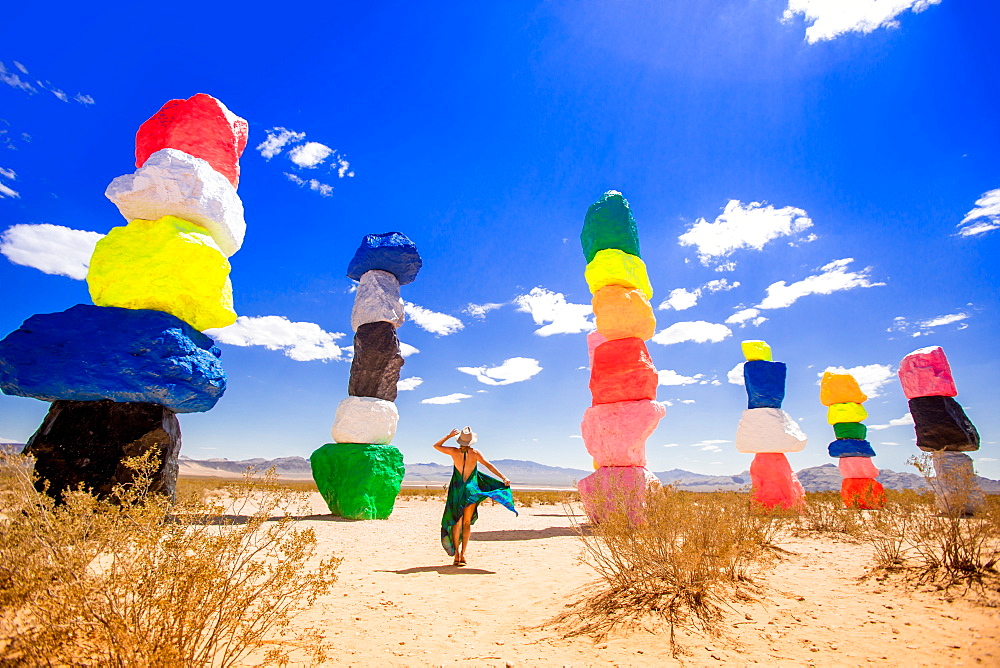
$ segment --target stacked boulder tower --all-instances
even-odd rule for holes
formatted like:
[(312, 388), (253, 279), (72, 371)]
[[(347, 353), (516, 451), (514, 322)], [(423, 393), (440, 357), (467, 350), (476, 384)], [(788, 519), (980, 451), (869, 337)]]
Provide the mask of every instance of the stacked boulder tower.
[(348, 267), (347, 276), (359, 282), (351, 317), (355, 341), (347, 397), (338, 405), (331, 434), (334, 441), (318, 449), (309, 457), (314, 479), (332, 514), (351, 519), (385, 519), (391, 514), (405, 472), (402, 453), (391, 444), (397, 428), (398, 414), (395, 402), (400, 371), (404, 363), (396, 330), (404, 322), (404, 303), (400, 296), (400, 286), (413, 282), (423, 263), (414, 244), (402, 233), (391, 232), (365, 236)]
[(957, 390), (948, 360), (941, 347), (926, 347), (912, 352), (903, 358), (899, 367), (898, 374), (913, 419), (917, 445), (920, 450), (931, 453), (935, 476), (934, 487), (939, 507), (948, 514), (971, 515), (983, 507), (985, 499), (976, 479), (972, 460), (965, 452), (976, 451), (981, 447), (979, 433), (956, 400)]
[(581, 431), (586, 448), (593, 458), (597, 471), (579, 482), (579, 490), (589, 518), (598, 522), (610, 512), (624, 509), (633, 519), (641, 509), (646, 489), (659, 482), (646, 468), (646, 441), (665, 414), (665, 407), (656, 401), (658, 376), (645, 344), (654, 334), (656, 322), (650, 302), (652, 290), (640, 252), (636, 224), (628, 203), (619, 191), (609, 191), (590, 207), (586, 215), (581, 240), (587, 264), (585, 276), (591, 292), (597, 330), (588, 336), (591, 373), (592, 406), (585, 411)]
[(746, 360), (743, 369), (745, 385), (748, 396), (748, 408), (743, 412), (737, 428), (735, 443), (738, 452), (755, 455), (750, 468), (752, 483), (752, 499), (764, 509), (797, 509), (804, 503), (805, 493), (785, 454), (800, 451), (806, 446), (807, 438), (793, 418), (781, 408), (784, 399), (787, 368), (784, 363), (772, 361), (771, 347), (764, 341), (749, 340), (742, 342), (741, 347)]
[(862, 422), (868, 415), (862, 404), (868, 399), (852, 374), (825, 372), (821, 378), (820, 402), (828, 408), (828, 423), (833, 427), (836, 439), (828, 445), (828, 451), (831, 457), (838, 458), (838, 466), (842, 477), (841, 496), (846, 508), (867, 509), (881, 509), (885, 506), (886, 495), (883, 487), (876, 479), (880, 471), (871, 460), (876, 455), (867, 437), (867, 428)]
[(201, 330), (228, 326), (236, 321), (228, 258), (241, 248), (246, 227), (242, 202), (237, 194), (239, 159), (247, 143), (248, 124), (210, 95), (198, 94), (188, 99), (169, 101), (139, 128), (136, 137), (136, 172), (114, 179), (105, 193), (129, 223), (113, 229), (96, 244), (86, 279), (93, 305), (78, 305), (59, 313), (34, 315), (0, 343), (0, 387), (5, 393), (53, 402), (42, 425), (29, 440), (25, 452), (35, 457), (37, 474), (55, 498), (79, 484), (101, 495), (108, 495), (115, 485), (133, 479), (121, 460), (152, 451), (160, 461), (150, 489), (173, 496), (182, 437), (176, 414), (211, 410), (226, 389), (226, 376), (219, 361), (221, 352)]

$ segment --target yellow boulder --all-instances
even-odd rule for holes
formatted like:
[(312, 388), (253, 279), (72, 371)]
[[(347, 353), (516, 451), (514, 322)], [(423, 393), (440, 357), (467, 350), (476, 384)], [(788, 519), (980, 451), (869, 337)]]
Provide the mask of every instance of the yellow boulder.
[(605, 249), (596, 253), (593, 260), (588, 264), (585, 270), (585, 277), (591, 292), (595, 293), (602, 288), (609, 285), (618, 285), (628, 288), (636, 288), (642, 291), (648, 300), (652, 298), (653, 293), (644, 262), (638, 257), (617, 249)]
[(838, 423), (851, 422), (862, 422), (868, 415), (866, 410), (860, 403), (852, 402), (844, 402), (831, 405), (828, 409), (828, 424), (833, 425)]
[(741, 342), (742, 353), (747, 361), (753, 361), (757, 360), (766, 361), (772, 361), (772, 354), (770, 346), (764, 341), (760, 340), (747, 340)]
[(823, 405), (828, 406), (841, 403), (863, 403), (868, 397), (860, 388), (854, 376), (847, 374), (840, 374), (829, 372), (824, 372), (821, 381), (820, 400)]
[(642, 292), (634, 288), (628, 288), (618, 285), (608, 285), (594, 293), (592, 302), (597, 330), (608, 340), (634, 337), (644, 340), (651, 339), (655, 332), (656, 320), (651, 305)]
[(126, 226), (113, 228), (96, 246), (87, 276), (88, 286), (94, 305), (163, 311), (180, 318), (199, 330), (224, 327), (234, 323), (237, 317), (233, 307), (232, 285), (229, 278), (230, 264), (217, 244), (202, 226), (171, 216), (165, 216), (156, 221), (134, 220)]

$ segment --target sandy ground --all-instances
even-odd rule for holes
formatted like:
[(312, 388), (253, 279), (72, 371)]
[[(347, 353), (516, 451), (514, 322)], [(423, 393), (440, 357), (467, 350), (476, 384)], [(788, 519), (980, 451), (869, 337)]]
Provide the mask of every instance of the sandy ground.
[(400, 500), (392, 517), (383, 521), (346, 521), (329, 516), (319, 495), (312, 495), (313, 515), (304, 520), (317, 531), (321, 552), (343, 557), (335, 592), (321, 599), (298, 619), (297, 625), (325, 630), (335, 665), (445, 665), (512, 666), (691, 665), (850, 666), (873, 664), (901, 666), (1000, 666), (1000, 611), (960, 600), (949, 602), (938, 592), (914, 591), (863, 577), (871, 549), (862, 544), (826, 537), (785, 539), (780, 546), (785, 550), (766, 577), (766, 599), (759, 603), (737, 604), (724, 625), (729, 638), (722, 640), (689, 635), (682, 639), (688, 655), (673, 658), (664, 631), (633, 630), (598, 642), (586, 637), (565, 639), (545, 624), (580, 598), (580, 591), (597, 580), (594, 571), (580, 561), (581, 547), (561, 506), (522, 508), (518, 517), (499, 506), (481, 508), (464, 568), (453, 567), (439, 544), (441, 500)]

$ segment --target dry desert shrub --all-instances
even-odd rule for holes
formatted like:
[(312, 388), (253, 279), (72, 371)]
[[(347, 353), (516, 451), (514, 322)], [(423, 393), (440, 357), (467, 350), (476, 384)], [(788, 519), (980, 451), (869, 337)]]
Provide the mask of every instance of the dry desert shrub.
[(844, 503), (839, 492), (835, 491), (807, 492), (807, 499), (800, 518), (799, 531), (805, 531), (841, 534), (854, 537), (860, 536), (864, 525), (864, 519), (856, 509), (844, 509)]
[[(899, 571), (918, 583), (931, 583), (943, 589), (962, 586), (996, 601), (1000, 591), (1000, 499), (994, 496), (982, 499), (973, 479), (948, 481), (950, 491), (944, 508), (933, 492), (925, 491), (890, 492), (885, 510), (871, 512), (864, 537), (874, 545), (878, 569)], [(910, 460), (927, 479), (929, 488), (933, 489), (941, 482), (934, 478), (928, 457)], [(973, 517), (959, 512), (948, 512), (950, 508), (964, 508), (974, 500), (978, 510)]]
[(562, 505), (581, 501), (577, 491), (563, 490), (514, 490), (513, 493), (515, 504), (524, 507), (533, 507), (536, 505)]
[(422, 487), (402, 487), (397, 498), (425, 500), (442, 499), (446, 498), (447, 489), (447, 485), (429, 485)]
[(697, 493), (680, 491), (668, 486), (649, 490), (642, 516), (630, 518), (627, 512), (610, 513), (598, 524), (576, 527), (584, 548), (584, 561), (593, 567), (602, 578), (601, 588), (555, 620), (567, 635), (589, 634), (601, 639), (614, 629), (650, 620), (663, 622), (669, 627), (671, 647), (677, 651), (675, 628), (681, 626), (710, 635), (718, 634), (726, 603), (735, 598), (748, 598), (755, 589), (754, 578), (770, 559), (769, 547), (782, 521), (753, 511), (748, 495), (731, 492)]
[(296, 613), (332, 587), (339, 558), (316, 559), (316, 539), (312, 530), (297, 527), (292, 514), (298, 498), (278, 484), (273, 471), (261, 478), (250, 477), (224, 491), (220, 504), (210, 505), (188, 499), (175, 504), (162, 495), (146, 493), (153, 464), (141, 457), (128, 463), (136, 470), (136, 483), (115, 488), (114, 500), (101, 500), (81, 490), (67, 493), (61, 506), (35, 490), (27, 457), (0, 454), (2, 510), (0, 514), (0, 664), (16, 666), (61, 665), (86, 666), (233, 666), (252, 653), (262, 654), (265, 663), (286, 663), (289, 649), (300, 649), (322, 660), (322, 637), (291, 633), (290, 624)]
[[(217, 477), (186, 476), (177, 478), (177, 493), (179, 498), (206, 502), (211, 501), (218, 491), (240, 485), (242, 479), (237, 479)], [(289, 480), (276, 478), (276, 485), (293, 492), (319, 492), (313, 480)], [(254, 469), (248, 469), (248, 473), (252, 476), (258, 472)]]

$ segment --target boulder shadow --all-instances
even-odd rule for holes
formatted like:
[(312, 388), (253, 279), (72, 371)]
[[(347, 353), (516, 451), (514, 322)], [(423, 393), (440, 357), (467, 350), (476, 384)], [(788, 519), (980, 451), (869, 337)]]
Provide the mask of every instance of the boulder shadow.
[(452, 565), (438, 565), (436, 566), (426, 566), (414, 567), (398, 570), (378, 570), (374, 572), (380, 572), (393, 573), (403, 575), (434, 572), (444, 575), (486, 575), (495, 574), (497, 572), (483, 569), (456, 566)]

